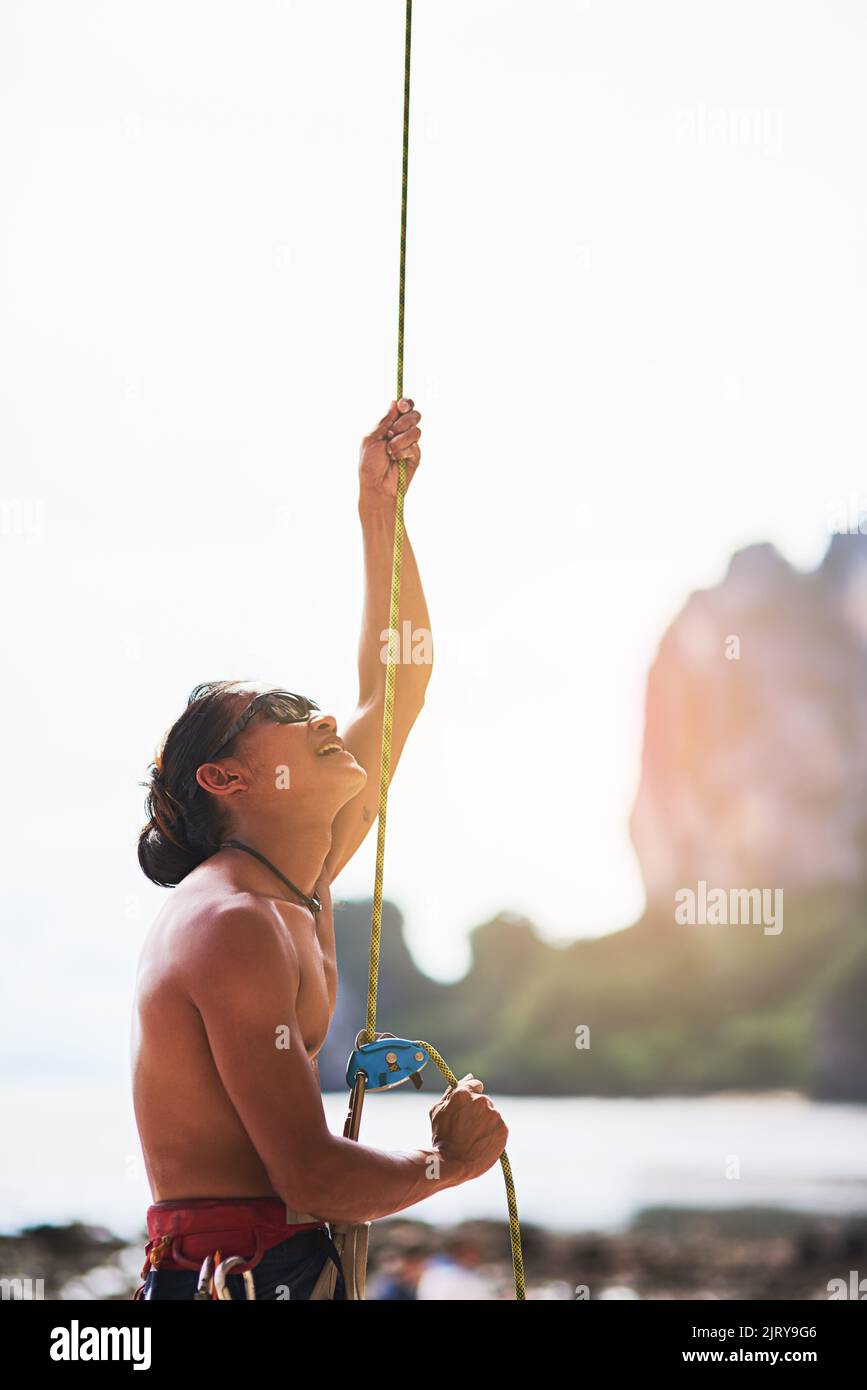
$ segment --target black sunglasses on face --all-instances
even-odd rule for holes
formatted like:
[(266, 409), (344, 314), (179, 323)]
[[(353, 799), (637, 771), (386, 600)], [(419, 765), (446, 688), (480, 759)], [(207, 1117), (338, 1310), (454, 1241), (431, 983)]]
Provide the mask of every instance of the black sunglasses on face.
[(269, 718), (281, 723), (302, 722), (308, 719), (312, 712), (319, 709), (319, 705), (305, 697), (291, 692), (278, 690), (257, 695), (249, 704), (213, 750), (204, 761), (212, 761), (247, 725), (257, 713), (262, 712)]

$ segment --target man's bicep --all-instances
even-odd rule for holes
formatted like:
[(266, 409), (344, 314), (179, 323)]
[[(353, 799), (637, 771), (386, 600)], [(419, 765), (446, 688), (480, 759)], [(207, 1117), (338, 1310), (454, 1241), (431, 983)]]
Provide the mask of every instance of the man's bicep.
[(209, 927), (206, 961), (200, 961), (190, 995), (201, 1016), (220, 1080), (275, 1188), (288, 1205), (304, 1209), (309, 1177), (329, 1136), (320, 1090), (299, 1026), (296, 1004), (299, 980), (298, 965), (291, 939), (259, 912), (225, 911)]

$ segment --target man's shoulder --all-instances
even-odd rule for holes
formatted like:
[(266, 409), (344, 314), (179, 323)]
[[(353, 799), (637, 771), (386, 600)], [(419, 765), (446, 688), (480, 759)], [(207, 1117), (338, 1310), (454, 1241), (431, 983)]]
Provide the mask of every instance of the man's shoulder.
[(288, 946), (292, 950), (291, 941), (272, 900), (259, 894), (238, 890), (218, 881), (200, 880), (193, 890), (184, 893), (182, 884), (177, 891), (173, 914), (173, 936), (179, 959), (203, 967), (220, 965), (228, 969), (258, 957), (273, 958), (278, 954), (284, 957)]
[(167, 914), (174, 927), (182, 929), (209, 923), (215, 923), (237, 916), (249, 916), (254, 919), (267, 917), (267, 900), (256, 894), (239, 890), (219, 874), (207, 872), (207, 867), (202, 865), (173, 889), (170, 903), (167, 907)]

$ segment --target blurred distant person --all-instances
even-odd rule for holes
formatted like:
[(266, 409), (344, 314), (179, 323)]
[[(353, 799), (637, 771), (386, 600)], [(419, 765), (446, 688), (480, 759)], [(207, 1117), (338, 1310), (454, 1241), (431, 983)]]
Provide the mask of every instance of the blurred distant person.
[[(137, 977), (132, 1038), (133, 1100), (153, 1202), (148, 1211), (145, 1281), (135, 1296), (153, 1300), (193, 1298), (203, 1257), (242, 1257), (244, 1268), (228, 1274), (230, 1293), (243, 1299), (251, 1273), (256, 1298), (308, 1299), (328, 1260), (338, 1267), (335, 1298), (346, 1297), (339, 1257), (326, 1223), (361, 1223), (390, 1215), (489, 1170), (503, 1151), (508, 1131), (481, 1082), (468, 1074), (432, 1107), (432, 1147), (388, 1153), (331, 1133), (326, 1123), (316, 1061), (335, 1008), (337, 977), (331, 886), (376, 822), (384, 704), (398, 460), (405, 459), (408, 487), (419, 464), (420, 417), (411, 400), (400, 399), (361, 443), (358, 504), (366, 569), (357, 708), (340, 738), (335, 717), (301, 694), (219, 681), (198, 687), (157, 753), (148, 788), (148, 821), (139, 838), (139, 862), (154, 883), (176, 887), (144, 942)], [(221, 561), (200, 576), (200, 602), (218, 607), (225, 594), (239, 592), (273, 615), (273, 652), (282, 647), (285, 611), (297, 603), (319, 612), (323, 576), (288, 577), (285, 589), (265, 585), (239, 549), (246, 538), (237, 531), (227, 497), (221, 527), (210, 536)], [(396, 668), (391, 775), (423, 704), (433, 658), (403, 661)], [(429, 616), (411, 545), (405, 537), (398, 633), (429, 634)], [(324, 477), (318, 506), (305, 523), (320, 530), (326, 547), (335, 500)], [(323, 641), (329, 640), (328, 615), (320, 611)]]
[(468, 1238), (459, 1236), (450, 1241), (445, 1251), (431, 1257), (419, 1280), (416, 1297), (420, 1301), (489, 1301), (497, 1299), (497, 1293), (492, 1282), (479, 1268), (480, 1256), (477, 1246)]
[(368, 1297), (377, 1301), (413, 1301), (417, 1299), (417, 1288), (428, 1261), (428, 1253), (423, 1246), (410, 1246), (396, 1254), (377, 1279)]

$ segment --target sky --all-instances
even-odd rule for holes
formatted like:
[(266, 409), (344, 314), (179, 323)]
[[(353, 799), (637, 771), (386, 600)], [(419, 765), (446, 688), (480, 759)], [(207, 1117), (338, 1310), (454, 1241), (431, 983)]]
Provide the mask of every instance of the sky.
[[(867, 210), (863, 150), (867, 11), (854, 0), (635, 0), (417, 0), (414, 11), (405, 388), (423, 414), (422, 463), (406, 501), (406, 522), (429, 602), (436, 655), (430, 688), (389, 795), (386, 894), (404, 910), (408, 943), (421, 969), (448, 980), (467, 969), (469, 931), (502, 909), (525, 914), (552, 944), (624, 928), (641, 914), (644, 890), (626, 827), (638, 780), (646, 676), (662, 634), (693, 590), (718, 583), (738, 547), (770, 539), (795, 566), (813, 568), (829, 543), (829, 514), (864, 504)], [(353, 710), (363, 577), (355, 488), (359, 441), (386, 410), (395, 388), (404, 9), (399, 0), (332, 4), (7, 0), (0, 11), (0, 580), (4, 601), (2, 915), (19, 960), (4, 982), (4, 1015), (18, 1045), (7, 1072), (121, 1069), (137, 954), (166, 893), (143, 880), (135, 856), (148, 760), (198, 681), (253, 677), (307, 693), (342, 724)], [(374, 835), (334, 885), (338, 899), (372, 894)]]

